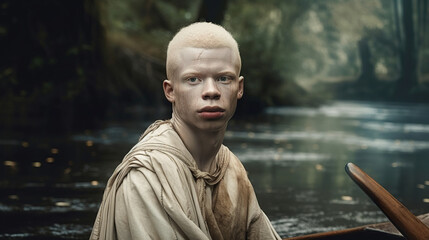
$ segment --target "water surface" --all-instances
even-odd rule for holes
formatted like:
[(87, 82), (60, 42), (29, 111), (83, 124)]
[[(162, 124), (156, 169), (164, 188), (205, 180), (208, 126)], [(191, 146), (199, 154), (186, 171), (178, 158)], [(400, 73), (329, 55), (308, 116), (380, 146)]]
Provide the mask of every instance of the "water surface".
[[(388, 220), (360, 189), (349, 179), (344, 170), (344, 165), (350, 161), (358, 165), (388, 190), (415, 214), (429, 213), (429, 107), (424, 105), (353, 102), (335, 102), (318, 108), (269, 108), (261, 118), (243, 121), (232, 121), (225, 137), (225, 144), (241, 159), (248, 172), (261, 206), (272, 221), (277, 231), (284, 237), (354, 227)], [(107, 179), (150, 122), (111, 123), (104, 129), (97, 131), (87, 131), (66, 137), (26, 133), (18, 133), (0, 138), (1, 175), (0, 180), (0, 215), (3, 223), (0, 227), (0, 239), (88, 239)]]

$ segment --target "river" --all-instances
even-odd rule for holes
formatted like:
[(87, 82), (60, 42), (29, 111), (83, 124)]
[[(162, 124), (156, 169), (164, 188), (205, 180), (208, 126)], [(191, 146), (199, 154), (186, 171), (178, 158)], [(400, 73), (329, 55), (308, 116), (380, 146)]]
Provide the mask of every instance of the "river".
[[(232, 120), (225, 137), (225, 143), (240, 159), (246, 167), (260, 204), (281, 236), (287, 237), (359, 226), (372, 223), (387, 221), (386, 217), (350, 179), (343, 169), (347, 162), (354, 162), (382, 185), (416, 215), (429, 212), (429, 106), (405, 103), (383, 103), (343, 101), (330, 103), (317, 108), (300, 108), (290, 107), (266, 109), (264, 116), (249, 120)], [(124, 156), (150, 122), (111, 122), (105, 129), (77, 133), (68, 137), (39, 134), (18, 133), (6, 136), (0, 135), (0, 155), (2, 163), (0, 167), (0, 216), (2, 220), (0, 227), (0, 239), (88, 239), (107, 179)]]

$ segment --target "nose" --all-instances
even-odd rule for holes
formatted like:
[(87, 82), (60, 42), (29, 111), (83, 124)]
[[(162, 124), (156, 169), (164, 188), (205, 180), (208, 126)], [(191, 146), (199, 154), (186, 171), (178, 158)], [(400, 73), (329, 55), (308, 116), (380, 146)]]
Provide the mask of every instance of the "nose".
[(216, 83), (214, 79), (211, 78), (209, 79), (204, 80), (204, 88), (202, 94), (202, 98), (205, 100), (216, 100), (220, 98), (221, 94)]

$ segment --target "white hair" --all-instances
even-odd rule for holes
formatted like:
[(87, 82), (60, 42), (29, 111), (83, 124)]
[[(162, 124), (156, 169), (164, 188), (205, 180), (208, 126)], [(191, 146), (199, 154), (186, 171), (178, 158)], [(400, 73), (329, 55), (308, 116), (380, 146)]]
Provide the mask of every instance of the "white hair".
[(238, 59), (237, 64), (238, 69), (241, 70), (241, 60), (238, 45), (236, 41), (229, 32), (222, 27), (222, 26), (206, 22), (198, 22), (189, 25), (181, 29), (173, 38), (169, 43), (167, 51), (166, 70), (168, 79), (172, 79), (174, 72), (177, 67), (177, 62), (180, 61), (177, 51), (187, 47), (202, 48), (221, 48), (226, 47), (231, 49), (236, 55)]

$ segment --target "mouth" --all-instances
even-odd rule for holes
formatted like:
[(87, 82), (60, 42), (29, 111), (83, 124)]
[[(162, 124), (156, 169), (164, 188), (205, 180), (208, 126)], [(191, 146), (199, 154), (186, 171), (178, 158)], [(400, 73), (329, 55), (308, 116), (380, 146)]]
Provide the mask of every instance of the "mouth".
[(208, 106), (203, 108), (197, 111), (200, 113), (205, 112), (225, 112), (225, 109), (222, 108), (217, 106)]
[(224, 116), (225, 112), (225, 109), (222, 108), (217, 106), (208, 106), (198, 110), (198, 114), (204, 119), (209, 119), (207, 120), (214, 119), (218, 119)]

